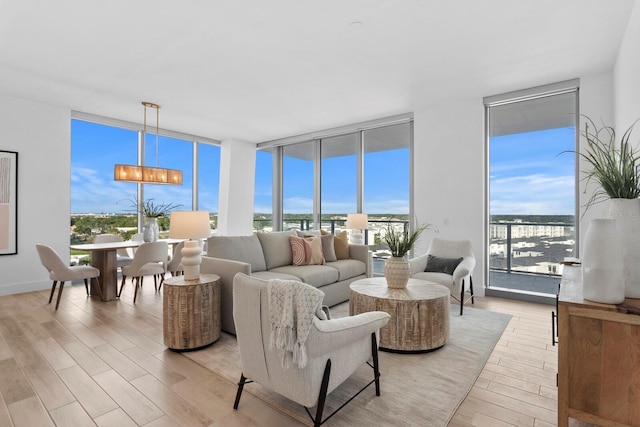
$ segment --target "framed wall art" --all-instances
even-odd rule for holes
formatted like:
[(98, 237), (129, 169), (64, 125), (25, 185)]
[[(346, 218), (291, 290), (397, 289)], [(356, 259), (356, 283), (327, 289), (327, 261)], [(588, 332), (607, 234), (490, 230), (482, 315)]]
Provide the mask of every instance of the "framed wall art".
[(17, 202), (18, 152), (0, 150), (0, 255), (12, 255), (17, 254)]

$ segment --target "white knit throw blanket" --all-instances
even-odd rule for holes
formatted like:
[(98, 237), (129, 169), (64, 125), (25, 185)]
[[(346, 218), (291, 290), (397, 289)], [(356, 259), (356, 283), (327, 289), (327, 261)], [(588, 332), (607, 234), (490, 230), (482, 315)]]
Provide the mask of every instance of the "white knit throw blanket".
[(288, 368), (290, 358), (298, 368), (306, 367), (307, 359), (305, 343), (310, 331), (316, 311), (321, 305), (324, 296), (323, 292), (307, 284), (292, 280), (270, 279), (267, 284), (269, 303), (269, 312), (271, 328), (270, 347), (283, 350), (283, 366)]

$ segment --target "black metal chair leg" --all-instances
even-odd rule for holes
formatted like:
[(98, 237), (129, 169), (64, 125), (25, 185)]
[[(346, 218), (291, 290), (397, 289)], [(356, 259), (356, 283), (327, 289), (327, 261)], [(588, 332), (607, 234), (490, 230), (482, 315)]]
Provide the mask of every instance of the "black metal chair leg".
[(89, 290), (88, 281), (85, 277), (84, 282), (84, 283), (86, 291), (87, 296), (89, 296), (90, 295)]
[(474, 296), (473, 285), (472, 276), (468, 276), (470, 277), (470, 283), (471, 301), (473, 305), (474, 303)]
[(233, 409), (237, 410), (239, 403), (243, 390), (243, 388), (246, 382), (246, 378), (242, 373), (241, 376), (239, 383), (238, 381), (238, 387), (234, 404)]
[(60, 283), (60, 288), (59, 288), (57, 300), (55, 308), (57, 311), (60, 301), (63, 290), (64, 284), (66, 282), (62, 281)]
[(372, 344), (372, 351), (373, 367), (375, 383), (376, 396), (380, 396), (380, 381), (379, 379), (380, 375), (379, 371), (378, 354), (378, 347), (377, 343), (376, 334), (372, 332), (371, 336)]
[(52, 301), (53, 296), (58, 283), (57, 281), (53, 281), (53, 283), (50, 295), (49, 302), (48, 301), (49, 305)]
[(464, 315), (463, 314), (464, 299), (465, 289), (464, 290), (465, 286), (464, 279), (462, 282), (462, 287), (460, 297), (460, 316)]
[(319, 427), (322, 423), (322, 416), (326, 399), (327, 394), (331, 368), (331, 361), (329, 358), (326, 363), (320, 390), (319, 395), (317, 407), (316, 414), (314, 421), (314, 427)]

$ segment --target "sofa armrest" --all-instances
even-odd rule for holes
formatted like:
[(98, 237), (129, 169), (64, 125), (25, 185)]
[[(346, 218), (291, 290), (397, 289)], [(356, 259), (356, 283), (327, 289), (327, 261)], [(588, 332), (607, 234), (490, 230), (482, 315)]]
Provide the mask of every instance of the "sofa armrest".
[(235, 335), (235, 327), (233, 319), (233, 278), (238, 273), (251, 274), (251, 265), (248, 263), (220, 258), (216, 258), (207, 256), (202, 256), (202, 262), (200, 268), (201, 273), (216, 274), (220, 276), (221, 284), (221, 326), (224, 331)]
[(315, 318), (313, 321), (314, 325), (306, 342), (308, 355), (312, 357), (323, 355), (328, 353), (336, 349), (347, 346), (351, 343), (371, 334), (378, 331), (387, 324), (390, 317), (389, 313), (378, 311), (373, 311), (347, 317), (328, 320), (322, 320)]
[(368, 265), (369, 259), (369, 247), (366, 245), (349, 244), (349, 258), (359, 260)]
[(413, 258), (409, 260), (410, 274), (412, 276), (420, 272), (424, 272), (427, 266), (428, 254), (424, 254), (424, 255)]

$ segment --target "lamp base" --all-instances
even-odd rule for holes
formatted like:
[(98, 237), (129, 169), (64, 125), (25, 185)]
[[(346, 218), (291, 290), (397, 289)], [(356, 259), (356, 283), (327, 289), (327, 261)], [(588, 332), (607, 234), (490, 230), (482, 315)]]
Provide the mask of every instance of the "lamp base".
[(355, 230), (351, 230), (350, 237), (350, 242), (351, 244), (364, 245), (364, 236), (361, 230), (359, 230), (353, 229)]
[(182, 262), (184, 274), (184, 280), (197, 280), (200, 276), (200, 265), (202, 261), (201, 255), (202, 251), (197, 240), (189, 240), (184, 242), (184, 246), (181, 251), (182, 257)]

